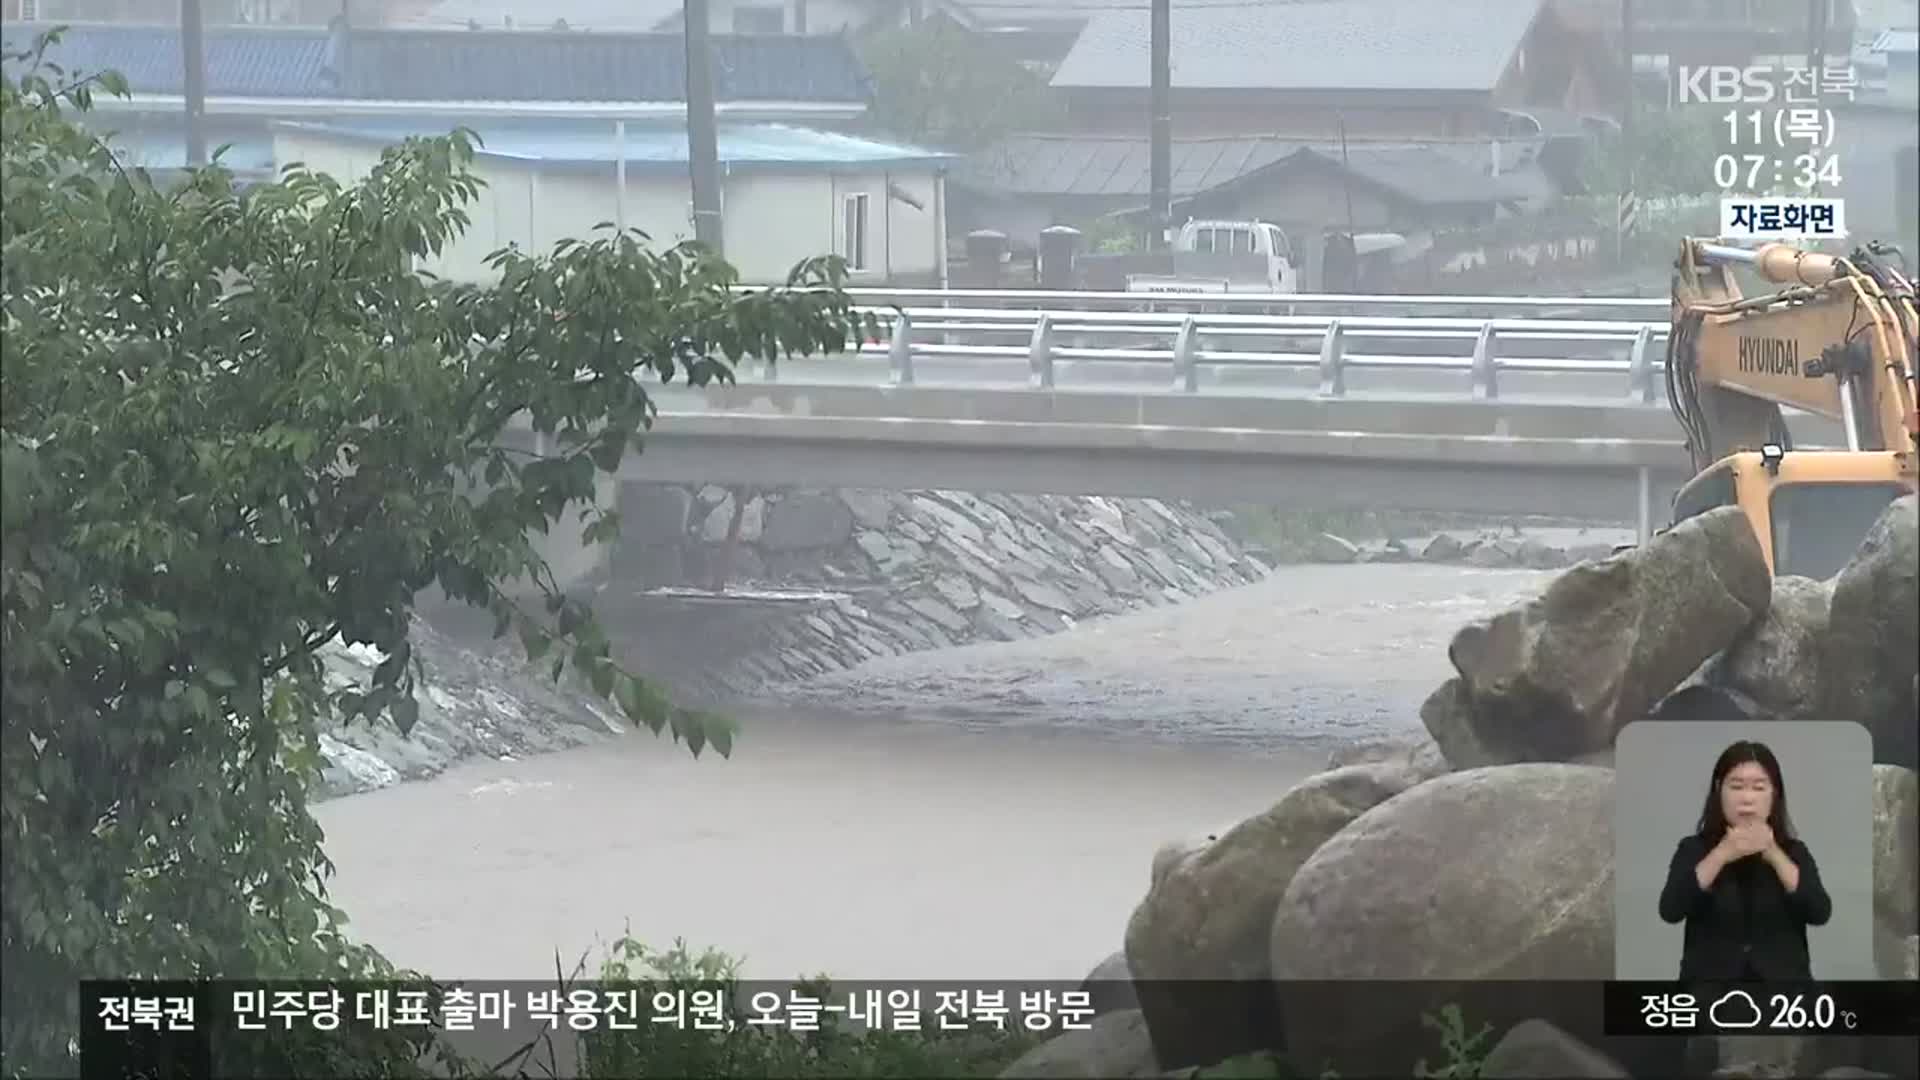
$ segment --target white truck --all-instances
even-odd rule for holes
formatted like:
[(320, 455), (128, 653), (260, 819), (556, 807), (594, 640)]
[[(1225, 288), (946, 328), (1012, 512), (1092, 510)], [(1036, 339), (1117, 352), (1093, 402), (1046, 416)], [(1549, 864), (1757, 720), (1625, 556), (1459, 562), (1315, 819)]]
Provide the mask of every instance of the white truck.
[(1301, 286), (1301, 269), (1289, 237), (1279, 225), (1260, 221), (1192, 220), (1181, 226), (1172, 243), (1172, 273), (1128, 273), (1127, 292), (1240, 292), (1295, 293)]
[(1356, 233), (1349, 248), (1344, 232), (1334, 231), (1313, 239), (1321, 250), (1309, 250), (1278, 224), (1256, 220), (1191, 220), (1179, 228), (1168, 251), (1082, 257), (1083, 288), (1149, 293), (1233, 293), (1390, 292), (1395, 264), (1419, 254), (1420, 249), (1401, 234), (1385, 232)]

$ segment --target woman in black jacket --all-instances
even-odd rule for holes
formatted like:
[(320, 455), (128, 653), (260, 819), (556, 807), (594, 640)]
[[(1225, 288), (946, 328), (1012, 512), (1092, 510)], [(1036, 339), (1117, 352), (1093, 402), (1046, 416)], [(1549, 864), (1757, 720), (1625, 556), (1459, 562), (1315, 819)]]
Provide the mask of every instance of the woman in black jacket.
[(1805, 927), (1825, 925), (1831, 914), (1831, 900), (1822, 885), (1813, 855), (1793, 833), (1782, 772), (1776, 757), (1762, 742), (1742, 741), (1729, 746), (1717, 759), (1696, 833), (1679, 841), (1659, 903), (1660, 916), (1668, 923), (1685, 923), (1680, 981), (1811, 981), (1812, 975)]

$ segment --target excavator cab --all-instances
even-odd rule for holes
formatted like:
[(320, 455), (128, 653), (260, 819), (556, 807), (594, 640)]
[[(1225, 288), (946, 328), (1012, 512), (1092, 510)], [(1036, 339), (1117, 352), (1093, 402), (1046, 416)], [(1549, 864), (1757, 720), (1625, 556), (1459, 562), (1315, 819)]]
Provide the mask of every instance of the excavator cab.
[[(1753, 250), (1688, 239), (1676, 264), (1666, 373), (1669, 402), (1687, 438), (1697, 474), (1674, 498), (1674, 524), (1719, 506), (1738, 505), (1745, 512), (1775, 574), (1828, 578), (1844, 566), (1889, 502), (1920, 487), (1920, 412), (1916, 412), (1915, 370), (1920, 369), (1920, 322), (1913, 284), (1883, 258), (1891, 249), (1869, 244), (1845, 258), (1770, 244)], [(1787, 412), (1839, 422), (1839, 446), (1796, 448)], [(1732, 273), (1739, 266), (1784, 289), (1750, 297), (1743, 294)]]
[(1747, 516), (1775, 574), (1825, 579), (1840, 571), (1855, 554), (1862, 539), (1891, 502), (1914, 489), (1901, 479), (1899, 455), (1819, 451), (1790, 451), (1772, 443), (1757, 451), (1735, 453), (1717, 462), (1684, 486), (1674, 498), (1673, 524), (1722, 506), (1739, 506)]

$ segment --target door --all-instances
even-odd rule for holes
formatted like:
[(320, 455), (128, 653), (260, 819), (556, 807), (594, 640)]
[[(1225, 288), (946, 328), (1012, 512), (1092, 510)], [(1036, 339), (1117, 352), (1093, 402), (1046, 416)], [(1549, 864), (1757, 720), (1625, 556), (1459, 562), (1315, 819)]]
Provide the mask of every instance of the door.
[(1300, 290), (1300, 275), (1289, 239), (1284, 231), (1278, 225), (1262, 224), (1268, 249), (1269, 283), (1273, 291), (1279, 293), (1294, 293)]

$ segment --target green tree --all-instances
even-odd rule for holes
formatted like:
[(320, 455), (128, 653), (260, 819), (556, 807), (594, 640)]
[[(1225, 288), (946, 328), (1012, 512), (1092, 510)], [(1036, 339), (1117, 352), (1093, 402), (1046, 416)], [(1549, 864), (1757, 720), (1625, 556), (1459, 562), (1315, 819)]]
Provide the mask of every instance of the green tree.
[[(350, 186), (296, 166), (278, 181), (239, 192), (224, 169), (199, 170), (168, 191), (123, 168), (73, 117), (97, 89), (125, 92), (117, 76), (76, 77), (44, 62), (45, 42), (8, 58), (1, 86), (0, 353), (0, 602), (0, 1072), (13, 1076), (72, 1072), (78, 978), (351, 977), (388, 971), (378, 954), (350, 943), (324, 889), (330, 869), (308, 803), (320, 725), (333, 715), (409, 728), (416, 714), (407, 627), (415, 596), (430, 586), (488, 611), (558, 678), (569, 669), (649, 729), (727, 754), (730, 730), (719, 719), (684, 710), (616, 664), (592, 612), (558, 591), (529, 534), (584, 523), (590, 541), (612, 536), (618, 519), (587, 513), (596, 480), (638, 449), (655, 411), (640, 376), (726, 381), (739, 357), (837, 351), (872, 324), (851, 308), (837, 259), (803, 262), (784, 288), (737, 294), (733, 269), (698, 247), (651, 251), (636, 233), (559, 244), (550, 255), (495, 254), (496, 284), (455, 284), (412, 272), (467, 224), (462, 205), (476, 193), (468, 134), (406, 141)], [(314, 650), (334, 639), (372, 645), (388, 657), (368, 686), (331, 695)], [(341, 1070), (285, 1038), (263, 1046), (287, 1076)], [(368, 1050), (391, 1076), (420, 1045), (398, 1040)], [(503, 584), (531, 580), (547, 597), (529, 613), (510, 601)], [(547, 435), (545, 455), (509, 448), (521, 424)]]
[(1726, 140), (1720, 113), (1698, 107), (1666, 110), (1644, 110), (1635, 117), (1632, 133), (1602, 138), (1591, 146), (1584, 171), (1590, 190), (1603, 195), (1615, 194), (1628, 182), (1642, 199), (1702, 195), (1716, 190), (1714, 164)]
[(1042, 126), (1060, 111), (1044, 77), (995, 47), (990, 40), (942, 17), (910, 27), (887, 28), (867, 35), (857, 45), (859, 56), (872, 78), (873, 102), (868, 120), (876, 129), (894, 136), (963, 151), (975, 150), (1009, 134)]

